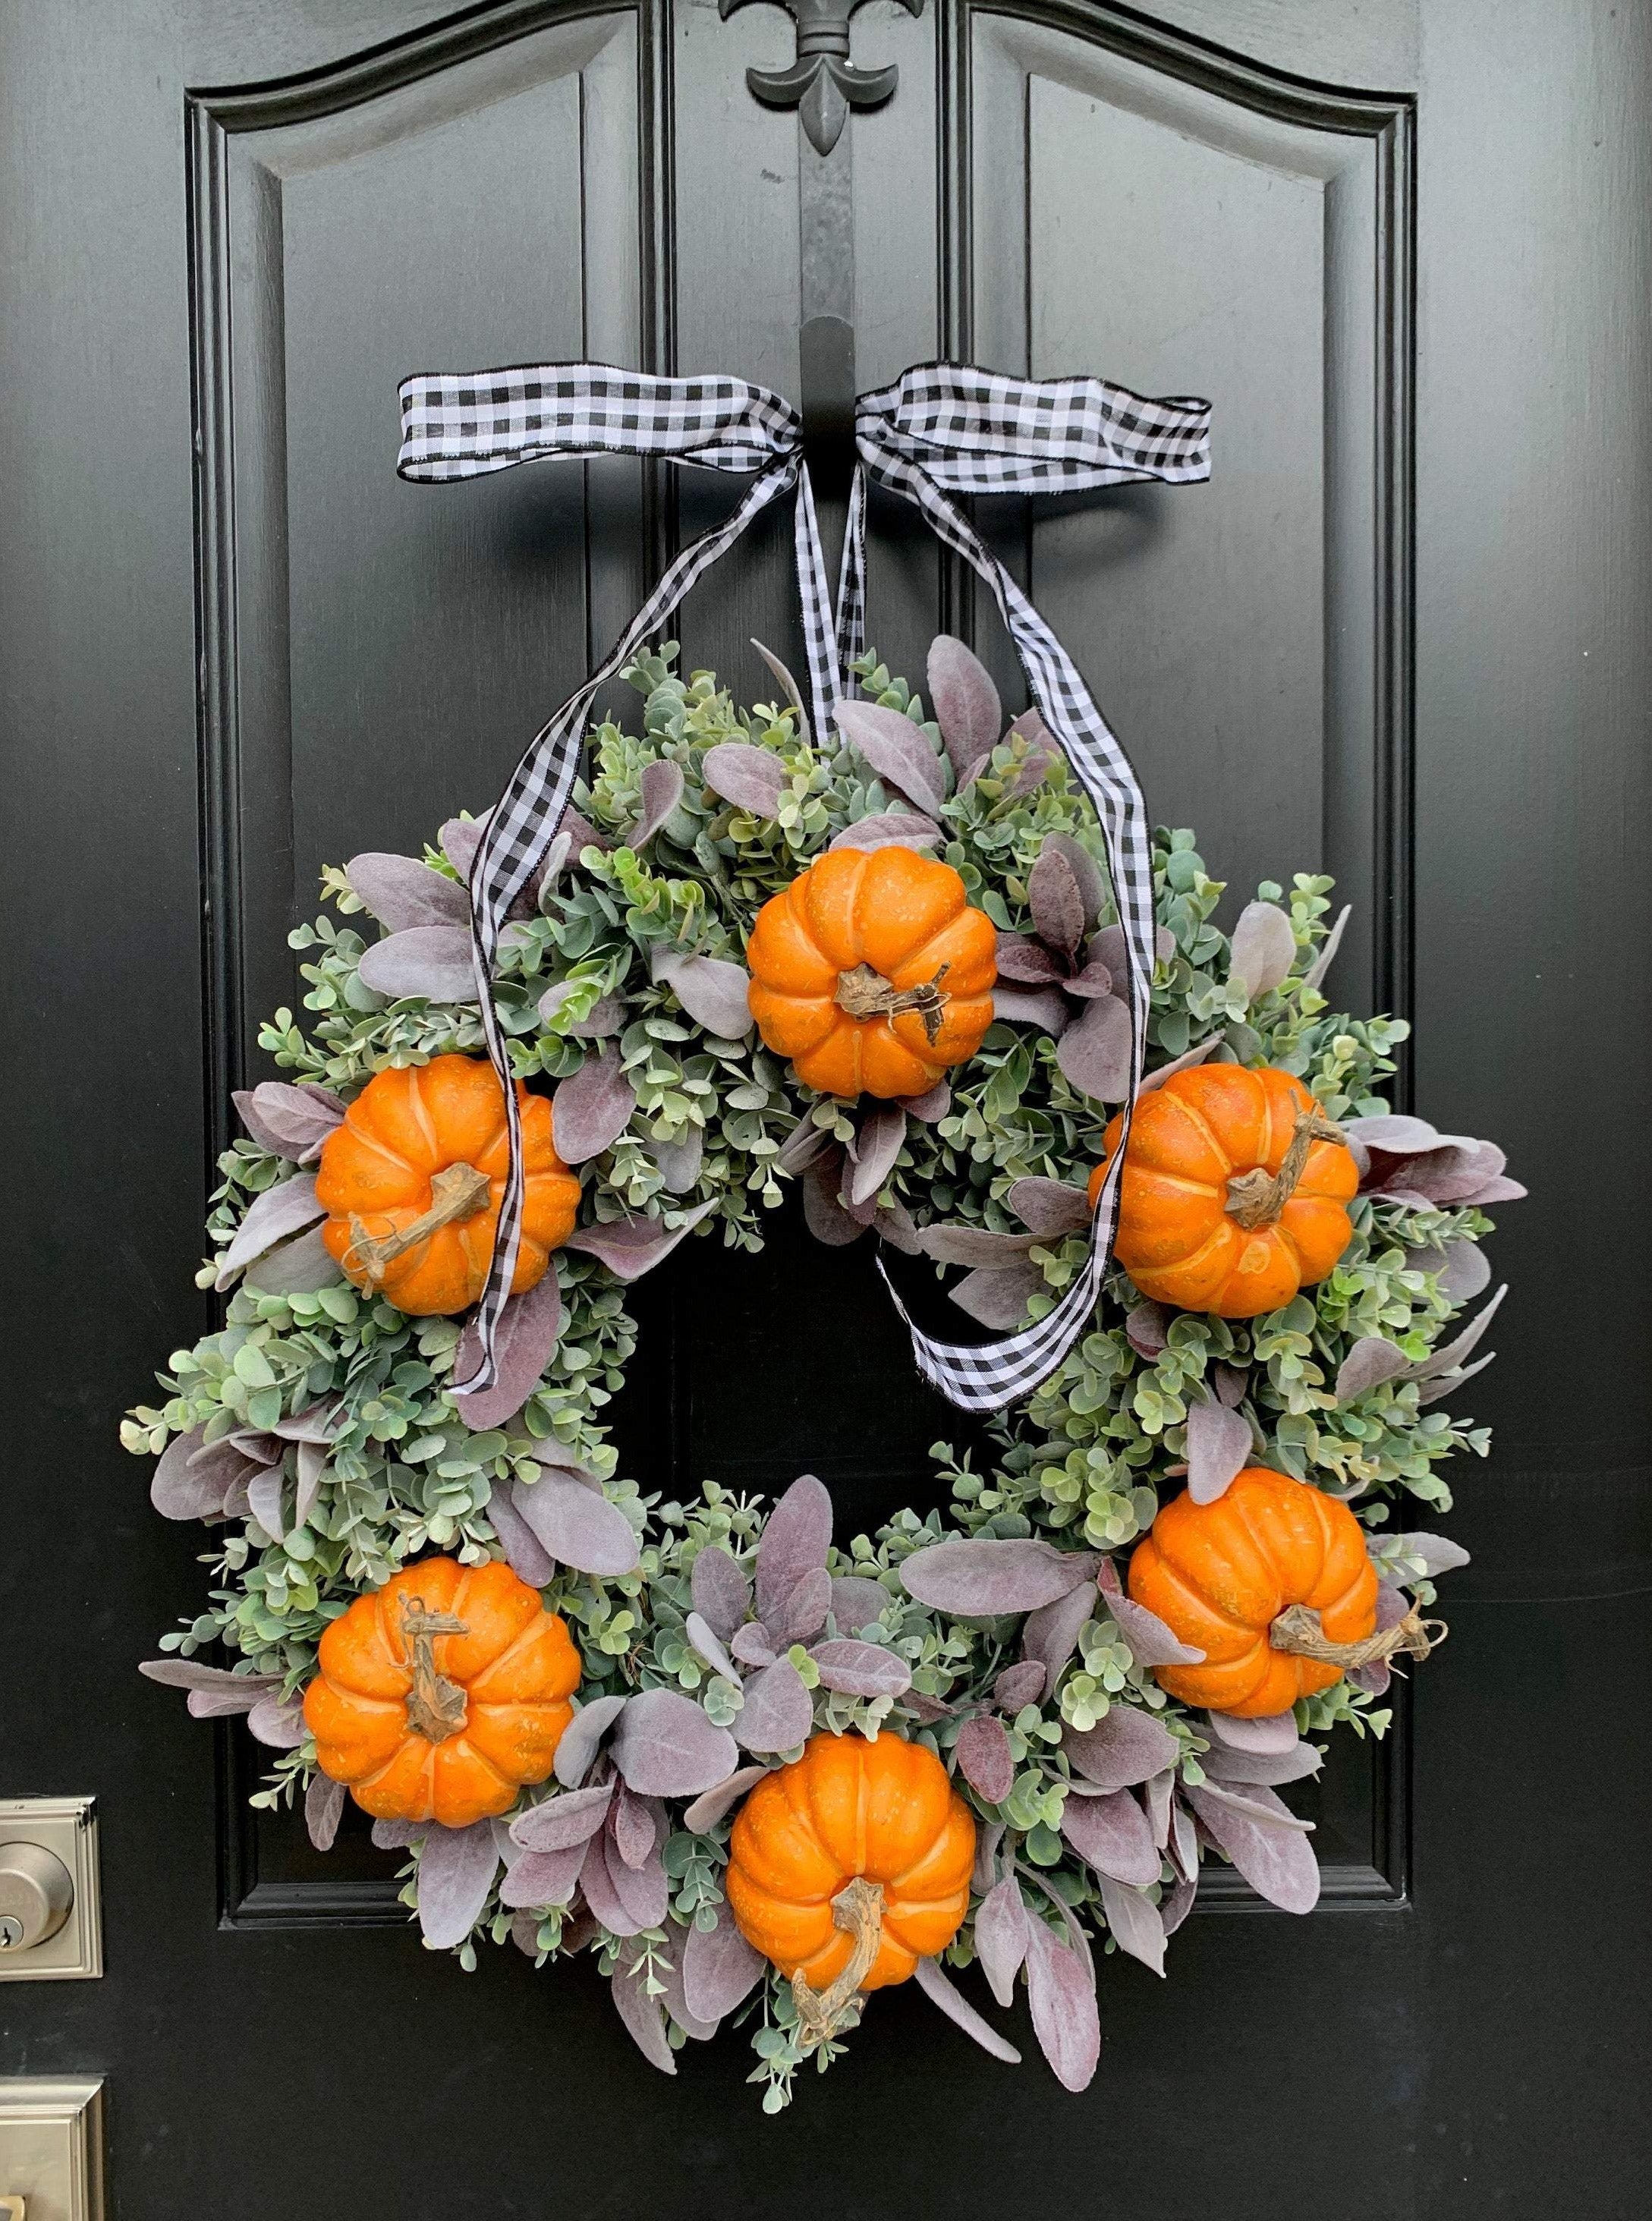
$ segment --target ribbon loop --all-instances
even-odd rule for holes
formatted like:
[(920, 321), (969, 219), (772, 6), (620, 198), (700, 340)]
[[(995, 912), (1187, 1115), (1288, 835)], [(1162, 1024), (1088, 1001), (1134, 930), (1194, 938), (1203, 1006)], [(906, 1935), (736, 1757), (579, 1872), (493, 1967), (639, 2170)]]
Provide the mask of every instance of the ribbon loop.
[(1146, 399), (1093, 377), (1033, 382), (954, 363), (917, 365), (856, 402), (857, 456), (834, 617), (798, 411), (770, 390), (729, 378), (663, 379), (597, 365), (554, 365), (466, 374), (420, 375), (403, 382), (401, 475), (421, 483), (479, 476), (529, 460), (623, 453), (756, 476), (733, 513), (679, 554), (598, 671), (560, 708), (524, 754), (491, 815), (470, 871), (473, 950), (487, 1048), (505, 1089), (510, 1161), (488, 1280), (475, 1320), (476, 1366), (454, 1392), (479, 1392), (494, 1385), (494, 1334), (516, 1271), (523, 1192), (519, 1109), (491, 990), (493, 967), (509, 908), (544, 858), (571, 798), (591, 703), (764, 507), (793, 489), (795, 551), (817, 735), (834, 723), (848, 666), (863, 647), (868, 478), (906, 500), (991, 588), (1040, 710), (1098, 814), (1129, 960), (1133, 1074), (1121, 1138), (1096, 1207), (1086, 1265), (1048, 1315), (998, 1342), (976, 1346), (936, 1340), (912, 1323), (879, 1260), (923, 1375), (961, 1409), (998, 1410), (1036, 1387), (1080, 1337), (1099, 1298), (1117, 1217), (1118, 1186), (1145, 1048), (1154, 959), (1155, 923), (1145, 805), (1130, 764), (1064, 648), (957, 504), (954, 494), (1070, 491), (1149, 479), (1181, 484), (1209, 477), (1209, 404), (1191, 398)]

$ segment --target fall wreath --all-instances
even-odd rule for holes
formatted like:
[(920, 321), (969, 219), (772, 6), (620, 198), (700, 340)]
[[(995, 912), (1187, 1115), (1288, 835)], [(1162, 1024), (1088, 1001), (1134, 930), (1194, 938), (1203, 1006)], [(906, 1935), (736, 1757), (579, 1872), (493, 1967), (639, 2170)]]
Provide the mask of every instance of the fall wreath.
[(1024, 1978), (1036, 2040), (1063, 2084), (1083, 2088), (1098, 2061), (1097, 1955), (1121, 1951), (1156, 1971), (1212, 1855), (1286, 1910), (1310, 1910), (1319, 1889), (1309, 1825), (1276, 1792), (1316, 1771), (1330, 1730), (1380, 1736), (1392, 1662), (1437, 1642), (1433, 1581), (1466, 1553), (1395, 1516), (1405, 1496), (1445, 1510), (1444, 1460), (1487, 1437), (1447, 1410), (1499, 1298), (1452, 1323), (1487, 1287), (1486, 1205), (1521, 1194), (1495, 1148), (1391, 1112), (1381, 1092), (1404, 1023), (1335, 1013), (1323, 990), (1338, 939), (1323, 876), (1262, 886), (1228, 936), (1191, 833), (1157, 834), (1150, 1064), (1127, 1150), (1114, 1263), (1089, 1331), (1027, 1400), (994, 1422), (992, 1470), (943, 1455), (949, 1511), (902, 1509), (873, 1535), (835, 1541), (828, 1491), (805, 1476), (765, 1509), (717, 1486), (673, 1502), (617, 1471), (603, 1413), (637, 1350), (625, 1290), (690, 1236), (754, 1250), (792, 1183), (823, 1242), (878, 1237), (946, 1277), (962, 1311), (1000, 1330), (1048, 1311), (1078, 1270), (1129, 1073), (1130, 1025), (1098, 826), (1036, 711), (1006, 723), (986, 671), (947, 637), (930, 650), (927, 704), (868, 655), (835, 732), (815, 735), (798, 695), (742, 713), (708, 673), (679, 678), (669, 645), (634, 666), (641, 730), (600, 725), (573, 812), (508, 931), (493, 993), (523, 1101), (523, 1235), (492, 1388), (460, 1400), (448, 1384), (489, 1262), (505, 1165), (504, 1092), (482, 1050), (464, 877), (482, 825), (456, 819), (422, 858), (366, 854), (323, 877), (331, 913), (298, 931), (306, 1017), (278, 1010), (260, 1039), (282, 1073), (236, 1097), (246, 1134), (222, 1158), (203, 1283), (229, 1293), (222, 1327), (170, 1360), (162, 1400), (125, 1423), (163, 1515), (209, 1527), (210, 1599), (144, 1670), (207, 1717), (239, 1712), (276, 1757), (258, 1804), (299, 1802), (322, 1849), (352, 1796), (403, 1869), (424, 1941), (474, 1967), (480, 1941), (510, 1942), (543, 1964), (594, 1953), (629, 2030), (656, 2068), (728, 2018), (748, 2028), (766, 2109), (785, 2105), (799, 2067), (829, 2065), (874, 1989), (909, 1978), (996, 2056), (1017, 2056), (954, 1979), (977, 1960), (1000, 2006)]

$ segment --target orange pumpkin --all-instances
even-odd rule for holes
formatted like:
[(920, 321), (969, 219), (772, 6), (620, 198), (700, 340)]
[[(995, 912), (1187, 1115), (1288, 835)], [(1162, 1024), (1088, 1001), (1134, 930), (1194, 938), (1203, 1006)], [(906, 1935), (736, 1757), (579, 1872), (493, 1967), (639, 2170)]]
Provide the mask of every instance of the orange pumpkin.
[(1242, 1472), (1219, 1499), (1200, 1505), (1186, 1492), (1161, 1509), (1132, 1556), (1128, 1579), (1130, 1597), (1159, 1616), (1184, 1642), (1205, 1651), (1205, 1663), (1155, 1668), (1160, 1684), (1183, 1702), (1241, 1717), (1273, 1717), (1339, 1680), (1342, 1667), (1279, 1649), (1269, 1637), (1273, 1621), (1293, 1604), (1317, 1611), (1324, 1639), (1332, 1643), (1357, 1643), (1374, 1632), (1379, 1586), (1362, 1530), (1346, 1505), (1305, 1484), (1260, 1467)]
[(303, 1708), (322, 1773), (348, 1786), (355, 1802), (374, 1817), (460, 1827), (510, 1809), (521, 1785), (545, 1780), (573, 1709), (568, 1700), (580, 1678), (581, 1661), (562, 1618), (545, 1609), (539, 1595), (501, 1561), (471, 1568), (441, 1556), (397, 1573), (378, 1592), (360, 1597), (322, 1635), (317, 1674), (306, 1692)]
[[(322, 1230), (324, 1244), (351, 1280), (412, 1315), (452, 1315), (477, 1301), (485, 1283), (509, 1163), (504, 1090), (488, 1061), (449, 1053), (422, 1067), (380, 1071), (368, 1082), (322, 1149), (316, 1196), (329, 1213)], [(521, 1243), (511, 1292), (529, 1290), (545, 1275), (550, 1254), (573, 1230), (581, 1188), (554, 1150), (550, 1101), (528, 1093), (518, 1081), (526, 1180)]]
[[(1352, 1236), (1346, 1204), (1357, 1191), (1358, 1175), (1352, 1156), (1300, 1080), (1283, 1070), (1207, 1063), (1177, 1073), (1137, 1100), (1123, 1176), (1114, 1254), (1143, 1295), (1168, 1304), (1232, 1318), (1252, 1317), (1279, 1309), (1332, 1270)], [(1104, 1136), (1105, 1157), (1088, 1184), (1092, 1206), (1117, 1144), (1123, 1117), (1113, 1118)]]
[(939, 1760), (926, 1748), (885, 1730), (870, 1742), (855, 1734), (812, 1736), (800, 1758), (766, 1776), (748, 1796), (734, 1824), (725, 1887), (736, 1924), (748, 1942), (792, 1977), (807, 2031), (819, 2018), (812, 2012), (845, 1985), (838, 2011), (857, 1993), (905, 1981), (923, 1958), (942, 1951), (958, 1931), (967, 1909), (976, 1836), (974, 1820)]
[(792, 1062), (801, 1081), (825, 1095), (892, 1098), (925, 1094), (951, 1067), (974, 1055), (992, 1018), (992, 991), (997, 977), (995, 928), (984, 912), (969, 906), (963, 880), (951, 867), (901, 846), (872, 851), (840, 849), (821, 856), (760, 911), (748, 944), (750, 1009), (767, 1046)]

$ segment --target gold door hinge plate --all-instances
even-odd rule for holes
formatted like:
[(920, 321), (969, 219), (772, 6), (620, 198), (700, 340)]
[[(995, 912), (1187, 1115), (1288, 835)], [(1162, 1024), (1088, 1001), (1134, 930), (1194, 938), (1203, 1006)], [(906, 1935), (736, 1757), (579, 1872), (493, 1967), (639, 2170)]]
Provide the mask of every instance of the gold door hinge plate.
[(104, 2221), (101, 2080), (19, 2079), (0, 2080), (0, 2181), (6, 2196), (0, 2199), (0, 2215), (5, 2214), (9, 2199), (21, 2221)]

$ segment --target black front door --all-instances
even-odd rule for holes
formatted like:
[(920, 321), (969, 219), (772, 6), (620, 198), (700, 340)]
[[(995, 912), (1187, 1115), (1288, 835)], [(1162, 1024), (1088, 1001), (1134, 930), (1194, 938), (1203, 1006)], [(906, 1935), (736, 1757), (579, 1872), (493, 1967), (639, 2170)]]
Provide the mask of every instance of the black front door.
[[(1641, 2208), (1642, 1772), (1632, 1747), (1646, 1676), (1646, 1302), (1634, 1254), (1646, 991), (1639, 909), (1646, 684), (1646, 25), (1605, 0), (1265, 0), (869, 6), (854, 19), (856, 61), (899, 66), (898, 91), (819, 154), (795, 114), (754, 100), (745, 72), (791, 60), (792, 27), (773, 9), (504, 0), (453, 15), (412, 0), (328, 0), (235, 12), (181, 0), (41, 0), (0, 12), (6, 122), (3, 581), (9, 851), (11, 1450), (0, 1589), (0, 1794), (94, 1793), (103, 1818), (108, 1973), (97, 1984), (2, 1987), (0, 2072), (108, 2075), (114, 2212), (150, 2217), (607, 2215), (983, 2216), (1048, 2205), (1171, 2221), (1627, 2217)], [(202, 1592), (190, 1534), (155, 1520), (116, 1422), (210, 1316), (193, 1288), (203, 1196), (265, 1015), (299, 996), (287, 930), (312, 914), (318, 872), (362, 848), (413, 850), (456, 810), (485, 809), (525, 740), (623, 624), (668, 548), (728, 502), (727, 482), (656, 482), (627, 461), (508, 473), (440, 499), (394, 477), (396, 382), (408, 371), (581, 357), (799, 387), (798, 328), (823, 307), (854, 322), (862, 386), (942, 353), (1035, 376), (1090, 368), (1142, 391), (1211, 397), (1217, 463), (1209, 490), (981, 510), (1129, 742), (1157, 823), (1194, 825), (1235, 908), (1260, 879), (1329, 870), (1355, 910), (1341, 962), (1349, 1001), (1413, 1019), (1409, 1092), (1441, 1128), (1496, 1134), (1535, 1192), (1494, 1253), (1517, 1290), (1474, 1413), (1497, 1430), (1492, 1462), (1459, 1475), (1452, 1634), (1381, 1746), (1340, 1746), (1318, 1801), (1327, 1904), (1306, 1922), (1215, 1889), (1176, 1943), (1168, 1982), (1105, 1961), (1104, 2069), (1084, 2098), (917, 2032), (923, 1999), (892, 1995), (842, 2066), (777, 2124), (759, 2115), (737, 2041), (652, 2076), (583, 1966), (547, 1980), (504, 1952), (469, 1979), (420, 1949), (364, 1829), (322, 1861), (292, 1819), (247, 1809), (260, 1763), (239, 1724), (214, 1738), (133, 1671)], [(620, 1442), (647, 1488), (773, 1490), (811, 1468), (833, 1489), (842, 1532), (938, 1494), (928, 1446), (968, 1431), (918, 1383), (864, 1254), (817, 1249), (788, 1218), (760, 1257), (718, 1253), (649, 1284)], [(749, 698), (769, 687), (750, 635), (798, 660), (786, 527), (758, 528), (682, 613), (685, 652)], [(870, 635), (915, 680), (936, 629), (970, 635), (1012, 689), (992, 612), (910, 520), (874, 515)]]

